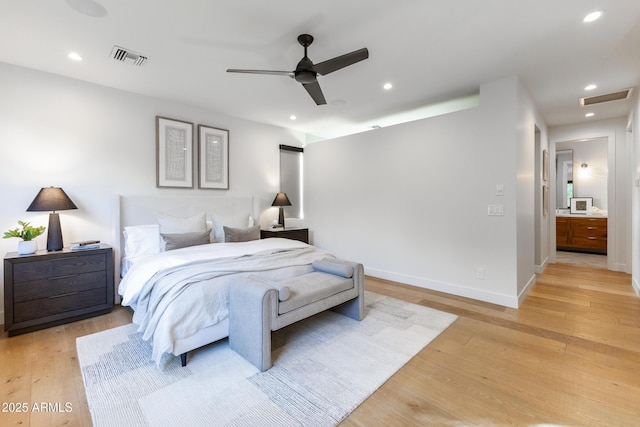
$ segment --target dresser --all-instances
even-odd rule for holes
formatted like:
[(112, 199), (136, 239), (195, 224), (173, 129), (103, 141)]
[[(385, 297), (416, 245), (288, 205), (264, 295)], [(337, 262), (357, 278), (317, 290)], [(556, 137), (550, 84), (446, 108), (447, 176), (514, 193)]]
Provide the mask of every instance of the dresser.
[(263, 239), (273, 237), (277, 237), (284, 238), (301, 241), (308, 244), (309, 242), (309, 232), (308, 228), (287, 228), (285, 229), (264, 229), (260, 231), (260, 238)]
[(607, 253), (607, 217), (575, 216), (558, 216), (556, 219), (556, 246), (558, 250), (562, 250), (603, 254)]
[(4, 259), (4, 288), (5, 330), (12, 336), (107, 313), (112, 309), (114, 302), (114, 265), (112, 248), (102, 244), (99, 248), (80, 250), (65, 249), (55, 252), (39, 251), (31, 255), (19, 255), (14, 252), (7, 253)]

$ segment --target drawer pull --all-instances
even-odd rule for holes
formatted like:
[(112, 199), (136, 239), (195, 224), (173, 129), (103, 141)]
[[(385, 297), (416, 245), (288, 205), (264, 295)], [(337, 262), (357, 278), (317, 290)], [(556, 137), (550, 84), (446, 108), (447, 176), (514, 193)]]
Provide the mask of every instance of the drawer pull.
[(74, 277), (78, 276), (78, 274), (71, 274), (69, 275), (65, 275), (53, 277), (49, 278), (50, 281), (62, 279)]
[(71, 292), (63, 294), (47, 297), (50, 299), (54, 299), (68, 296), (77, 294), (80, 292)]
[(597, 237), (593, 237), (589, 236), (590, 237), (586, 237), (590, 240), (597, 240), (598, 238)]

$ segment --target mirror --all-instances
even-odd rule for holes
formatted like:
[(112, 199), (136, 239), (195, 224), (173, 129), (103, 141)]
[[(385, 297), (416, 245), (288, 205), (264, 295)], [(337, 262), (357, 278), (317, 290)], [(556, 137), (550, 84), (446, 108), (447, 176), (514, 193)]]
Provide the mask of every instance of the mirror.
[(568, 209), (570, 205), (570, 200), (573, 196), (574, 192), (573, 173), (573, 150), (561, 150), (556, 152), (556, 207), (559, 209)]

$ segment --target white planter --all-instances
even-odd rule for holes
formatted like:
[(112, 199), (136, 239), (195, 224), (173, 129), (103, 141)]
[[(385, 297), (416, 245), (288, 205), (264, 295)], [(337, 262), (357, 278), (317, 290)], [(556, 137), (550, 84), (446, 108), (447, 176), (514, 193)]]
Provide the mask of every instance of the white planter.
[(36, 252), (37, 250), (37, 243), (34, 239), (29, 241), (20, 241), (18, 244), (17, 250), (18, 254), (23, 255), (32, 254)]

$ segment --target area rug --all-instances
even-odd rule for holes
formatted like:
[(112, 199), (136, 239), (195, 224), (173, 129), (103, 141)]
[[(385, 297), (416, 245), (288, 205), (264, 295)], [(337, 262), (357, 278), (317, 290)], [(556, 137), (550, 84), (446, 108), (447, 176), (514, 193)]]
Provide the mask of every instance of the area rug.
[(272, 341), (274, 366), (266, 372), (261, 372), (229, 348), (227, 338), (192, 352), (186, 367), (181, 367), (178, 356), (165, 355), (159, 368), (151, 359), (151, 345), (143, 340), (132, 324), (77, 338), (77, 350), (89, 407), (94, 426), (333, 426), (341, 421), (417, 353), (455, 321), (457, 316), (395, 299), (367, 292), (365, 298), (365, 318), (359, 322), (330, 311), (322, 313), (273, 333)]

